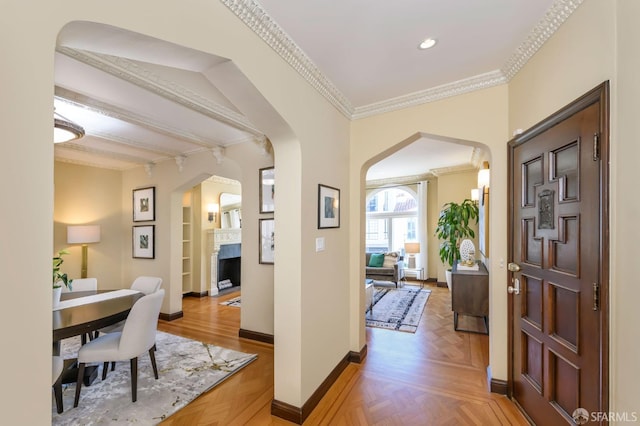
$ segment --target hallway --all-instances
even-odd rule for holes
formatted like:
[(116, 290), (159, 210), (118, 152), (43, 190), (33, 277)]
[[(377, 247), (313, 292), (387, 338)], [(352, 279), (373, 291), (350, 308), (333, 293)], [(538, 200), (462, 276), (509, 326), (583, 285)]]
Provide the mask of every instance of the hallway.
[[(488, 336), (479, 334), (454, 331), (449, 290), (427, 284), (432, 291), (418, 329), (415, 334), (367, 328), (368, 354), (363, 364), (350, 364), (307, 419), (304, 425), (478, 425), (528, 425), (515, 406), (504, 396), (487, 392), (486, 369), (488, 361)], [(270, 415), (270, 406), (273, 395), (273, 347), (268, 344), (237, 338), (241, 309), (219, 305), (221, 301), (240, 295), (233, 293), (224, 297), (185, 298), (183, 302), (184, 318), (170, 322), (160, 321), (158, 329), (164, 331), (246, 352), (258, 353), (258, 360), (248, 366), (162, 423), (164, 425), (291, 425), (292, 423)], [(466, 327), (476, 324), (459, 324)]]

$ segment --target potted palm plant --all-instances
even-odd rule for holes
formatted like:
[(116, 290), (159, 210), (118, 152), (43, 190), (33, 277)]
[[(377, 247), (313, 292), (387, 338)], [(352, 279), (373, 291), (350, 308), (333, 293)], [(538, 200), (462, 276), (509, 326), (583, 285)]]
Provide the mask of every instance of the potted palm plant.
[(53, 305), (56, 306), (59, 302), (63, 284), (71, 290), (71, 286), (72, 280), (68, 279), (67, 273), (61, 273), (61, 266), (64, 261), (62, 257), (64, 255), (69, 254), (69, 252), (65, 250), (60, 250), (57, 255), (53, 257), (53, 278), (52, 282), (53, 286)]
[(471, 199), (465, 199), (461, 204), (451, 202), (444, 204), (439, 216), (435, 232), (435, 234), (441, 241), (439, 248), (439, 256), (446, 269), (447, 285), (451, 288), (451, 268), (460, 257), (460, 242), (465, 238), (475, 238), (475, 232), (471, 225), (478, 223), (478, 207)]

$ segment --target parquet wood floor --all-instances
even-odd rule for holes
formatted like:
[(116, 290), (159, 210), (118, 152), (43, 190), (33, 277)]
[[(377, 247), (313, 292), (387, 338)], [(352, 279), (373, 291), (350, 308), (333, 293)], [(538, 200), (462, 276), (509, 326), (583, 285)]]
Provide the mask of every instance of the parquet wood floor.
[[(488, 335), (454, 331), (449, 289), (426, 285), (432, 291), (416, 334), (367, 328), (368, 356), (362, 364), (349, 364), (303, 425), (378, 425), (382, 426), (443, 425), (528, 425), (514, 404), (505, 397), (488, 391), (486, 372), (488, 361)], [(184, 317), (170, 322), (159, 321), (160, 330), (238, 350), (258, 354), (258, 359), (163, 422), (163, 426), (190, 425), (293, 425), (287, 421), (270, 415), (270, 406), (273, 396), (273, 345), (239, 338), (240, 308), (221, 306), (219, 302), (240, 295), (233, 293), (219, 298), (184, 298), (183, 303)], [(482, 323), (466, 317), (464, 327), (483, 327)]]

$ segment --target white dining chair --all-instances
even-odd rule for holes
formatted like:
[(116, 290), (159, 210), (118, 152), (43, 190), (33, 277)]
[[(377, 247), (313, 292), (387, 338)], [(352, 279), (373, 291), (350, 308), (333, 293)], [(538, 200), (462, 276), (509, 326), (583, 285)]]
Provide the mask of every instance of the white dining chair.
[(62, 387), (62, 374), (64, 367), (64, 359), (59, 356), (52, 356), (52, 385), (54, 393), (56, 405), (57, 413), (63, 413)]
[[(140, 276), (134, 280), (131, 286), (132, 290), (140, 291), (146, 295), (151, 294), (158, 291), (162, 283), (162, 278), (156, 277), (144, 276)], [(97, 337), (101, 334), (111, 333), (123, 330), (124, 325), (124, 321), (117, 322), (118, 323), (104, 327), (100, 329), (95, 332), (95, 337)]]
[(159, 277), (141, 276), (136, 278), (132, 284), (131, 289), (139, 291), (144, 293), (148, 295), (155, 292), (159, 290), (162, 283), (162, 278)]
[(78, 406), (85, 367), (86, 363), (104, 363), (102, 379), (106, 379), (106, 371), (109, 362), (130, 360), (132, 402), (136, 402), (137, 396), (138, 357), (148, 351), (153, 369), (155, 379), (158, 379), (158, 372), (154, 353), (158, 319), (165, 290), (161, 289), (157, 292), (141, 297), (133, 306), (126, 320), (122, 332), (117, 332), (105, 334), (82, 346), (78, 352), (78, 377), (74, 402), (74, 407)]
[(97, 278), (76, 278), (71, 281), (71, 289), (64, 285), (62, 288), (64, 293), (65, 292), (91, 291), (96, 291), (98, 288), (97, 282)]

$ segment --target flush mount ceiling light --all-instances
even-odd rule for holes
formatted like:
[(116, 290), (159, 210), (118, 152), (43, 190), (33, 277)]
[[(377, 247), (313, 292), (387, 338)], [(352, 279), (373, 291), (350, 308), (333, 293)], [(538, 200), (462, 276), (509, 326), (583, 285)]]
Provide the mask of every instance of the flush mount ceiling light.
[(54, 111), (54, 143), (60, 143), (67, 142), (73, 140), (82, 138), (85, 134), (84, 129), (80, 126), (70, 121)]
[(437, 41), (436, 39), (432, 38), (427, 38), (421, 42), (418, 47), (419, 49), (424, 50), (431, 48), (436, 45)]

